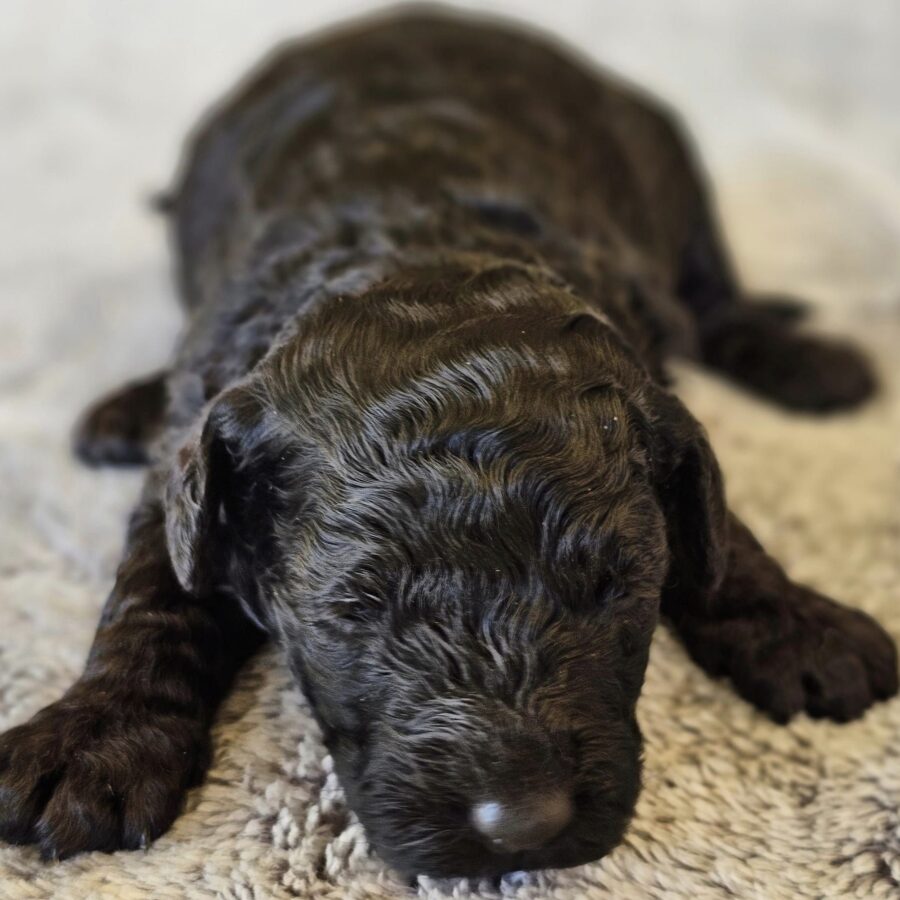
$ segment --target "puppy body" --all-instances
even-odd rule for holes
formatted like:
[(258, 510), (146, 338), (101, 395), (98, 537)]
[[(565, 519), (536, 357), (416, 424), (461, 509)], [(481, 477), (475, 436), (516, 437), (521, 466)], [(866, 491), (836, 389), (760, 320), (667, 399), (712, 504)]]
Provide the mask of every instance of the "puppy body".
[[(367, 287), (399, 272), (408, 280), (425, 268), (421, 280), (436, 293), (434, 271), (445, 265), (473, 274), (514, 264), (574, 290), (580, 304), (604, 309), (646, 361), (657, 366), (664, 341), (691, 328), (680, 305), (671, 300), (679, 280), (691, 278), (683, 257), (704, 241), (712, 242), (704, 199), (673, 128), (648, 100), (579, 66), (547, 45), (526, 35), (447, 19), (407, 17), (387, 24), (372, 24), (313, 43), (286, 46), (216, 112), (194, 138), (173, 204), (182, 297), (196, 316), (178, 367), (201, 371), (209, 397), (258, 360), (286, 321), (339, 296), (361, 296)], [(728, 272), (703, 274), (705, 291), (732, 291)], [(721, 254), (711, 264), (726, 266)]]
[(691, 154), (668, 112), (534, 37), (499, 27), (416, 13), (281, 49), (209, 118), (192, 140), (170, 208), (187, 329), (170, 370), (102, 402), (79, 431), (78, 450), (89, 461), (152, 462), (124, 559), (84, 675), (62, 700), (0, 739), (1, 834), (57, 854), (142, 845), (169, 826), (185, 788), (203, 773), (211, 716), (234, 671), (267, 633), (280, 642), (315, 711), (351, 802), (381, 855), (404, 871), (472, 875), (585, 862), (619, 842), (639, 787), (640, 739), (634, 712), (660, 607), (697, 660), (779, 721), (799, 711), (848, 719), (897, 690), (894, 646), (873, 621), (793, 583), (724, 506), (718, 468), (700, 427), (665, 388), (664, 359), (684, 351), (785, 405), (822, 411), (861, 401), (874, 387), (866, 365), (851, 348), (797, 333), (790, 302), (749, 302), (729, 270)]

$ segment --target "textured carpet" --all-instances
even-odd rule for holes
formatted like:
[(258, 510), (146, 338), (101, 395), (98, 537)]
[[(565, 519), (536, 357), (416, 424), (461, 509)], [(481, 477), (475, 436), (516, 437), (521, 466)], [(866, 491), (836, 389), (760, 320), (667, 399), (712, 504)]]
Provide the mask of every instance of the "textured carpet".
[[(140, 475), (81, 470), (68, 454), (67, 433), (75, 413), (96, 393), (164, 361), (178, 328), (159, 224), (142, 209), (141, 197), (167, 182), (181, 135), (204, 103), (276, 36), (299, 32), (324, 18), (323, 4), (286, 2), (75, 3), (6, 0), (0, 25), (0, 196), (0, 728), (17, 723), (57, 697), (79, 671), (119, 553), (125, 516), (139, 489)], [(791, 3), (654, 0), (640, 3), (525, 3), (514, 6), (681, 105), (704, 147), (741, 270), (753, 286), (789, 288), (818, 302), (820, 327), (852, 331), (879, 360), (886, 387), (878, 401), (857, 414), (822, 421), (782, 414), (697, 371), (679, 370), (682, 394), (708, 427), (726, 473), (730, 499), (796, 577), (875, 614), (900, 640), (900, 128), (897, 117), (900, 8), (890, 0), (847, 5), (839, 0)], [(31, 849), (0, 847), (0, 898), (346, 898), (504, 896), (535, 898), (897, 897), (900, 888), (900, 700), (876, 707), (863, 721), (843, 727), (803, 720), (778, 728), (698, 671), (665, 631), (655, 643), (639, 714), (646, 738), (646, 786), (626, 843), (601, 862), (570, 871), (509, 878), (499, 885), (421, 882), (410, 889), (368, 854), (362, 829), (348, 813), (307, 708), (275, 652), (266, 653), (247, 668), (217, 721), (215, 766), (172, 830), (146, 852), (88, 856), (44, 866)]]

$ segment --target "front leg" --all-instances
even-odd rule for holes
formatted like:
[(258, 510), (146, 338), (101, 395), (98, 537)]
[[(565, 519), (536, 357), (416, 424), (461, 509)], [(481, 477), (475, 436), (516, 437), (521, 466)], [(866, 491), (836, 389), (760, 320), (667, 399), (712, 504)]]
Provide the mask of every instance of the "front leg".
[(777, 562), (766, 553), (746, 527), (735, 516), (729, 516), (727, 561), (724, 581), (704, 602), (680, 596), (665, 603), (663, 610), (694, 660), (712, 675), (729, 677), (739, 694), (777, 721), (784, 724), (795, 714), (805, 710), (809, 715), (845, 721), (858, 717), (875, 702), (895, 695), (898, 689), (897, 656), (894, 642), (874, 620), (862, 612), (844, 606), (790, 580)]
[(234, 601), (218, 596), (199, 599), (186, 593), (174, 575), (166, 547), (163, 509), (153, 497), (144, 501), (133, 516), (125, 557), (105, 609), (83, 674), (59, 701), (38, 712), (30, 721), (0, 735), (0, 838), (17, 843), (37, 843), (46, 858), (63, 858), (81, 851), (142, 847), (166, 830), (177, 814), (186, 788), (200, 779), (208, 763), (209, 730), (214, 712), (238, 665), (259, 642), (261, 634), (243, 617)]

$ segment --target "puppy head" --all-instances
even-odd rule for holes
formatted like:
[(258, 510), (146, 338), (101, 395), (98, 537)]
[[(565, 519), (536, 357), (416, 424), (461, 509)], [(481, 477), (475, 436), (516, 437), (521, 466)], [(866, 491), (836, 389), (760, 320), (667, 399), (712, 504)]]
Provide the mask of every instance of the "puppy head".
[(485, 322), (423, 350), (398, 328), (377, 330), (382, 346), (348, 348), (368, 327), (356, 319), (331, 325), (346, 344), (335, 352), (336, 337), (299, 340), (279, 354), (251, 384), (231, 391), (215, 402), (202, 433), (182, 454), (167, 501), (169, 545), (177, 574), (188, 591), (237, 590), (249, 611), (280, 637), (322, 727), (349, 799), (380, 855), (404, 872), (468, 876), (580, 864), (603, 855), (620, 841), (639, 791), (641, 742), (635, 712), (661, 596), (675, 604), (713, 591), (721, 575), (724, 511), (719, 473), (703, 433), (679, 402), (652, 383), (615, 335), (581, 315), (558, 317), (537, 327), (524, 315), (495, 325)]

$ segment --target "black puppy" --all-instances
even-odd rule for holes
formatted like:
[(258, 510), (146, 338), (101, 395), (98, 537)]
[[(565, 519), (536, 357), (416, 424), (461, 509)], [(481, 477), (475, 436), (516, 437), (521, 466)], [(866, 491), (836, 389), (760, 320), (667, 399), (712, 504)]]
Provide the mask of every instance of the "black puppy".
[(406, 873), (471, 875), (583, 863), (609, 852), (621, 839), (639, 793), (641, 740), (634, 712), (660, 610), (700, 664), (780, 723), (799, 711), (846, 721), (897, 690), (896, 649), (875, 621), (792, 582), (724, 506), (720, 472), (701, 428), (665, 386), (662, 361), (672, 352), (693, 352), (702, 362), (786, 406), (820, 412), (855, 405), (875, 387), (866, 364), (851, 347), (798, 333), (793, 303), (748, 299), (731, 274), (692, 154), (669, 112), (528, 34), (434, 15), (409, 14), (282, 49), (217, 110), (194, 137), (171, 208), (187, 328), (170, 371), (122, 390), (90, 411), (78, 434), (78, 453), (92, 463), (149, 461), (152, 466), (84, 674), (62, 699), (0, 738), (0, 836), (39, 844), (46, 857), (144, 846), (170, 826), (187, 788), (204, 774), (211, 720), (234, 672), (267, 634), (279, 642), (316, 713), (351, 804), (380, 855)]

